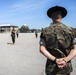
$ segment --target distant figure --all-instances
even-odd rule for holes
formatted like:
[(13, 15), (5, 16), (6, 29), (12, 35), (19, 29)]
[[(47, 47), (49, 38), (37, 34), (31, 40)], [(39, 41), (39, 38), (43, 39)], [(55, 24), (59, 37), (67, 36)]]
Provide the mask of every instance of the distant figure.
[(38, 36), (38, 34), (36, 30), (35, 33), (36, 39)]
[(13, 28), (11, 32), (11, 35), (13, 44), (15, 44), (15, 29)]
[(18, 39), (19, 36), (19, 31), (17, 29), (16, 33)]

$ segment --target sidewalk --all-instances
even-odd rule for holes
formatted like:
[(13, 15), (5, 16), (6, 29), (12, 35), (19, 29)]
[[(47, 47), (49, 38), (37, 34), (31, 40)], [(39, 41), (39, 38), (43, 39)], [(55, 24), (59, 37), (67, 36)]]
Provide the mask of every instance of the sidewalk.
[[(19, 34), (19, 38), (16, 38), (16, 42), (15, 45), (11, 45), (10, 43), (12, 43), (10, 34), (8, 33), (4, 33), (6, 34), (0, 34), (0, 75), (45, 75), (45, 67), (46, 59), (39, 51), (39, 37), (37, 38), (35, 38), (35, 34), (33, 33), (21, 33)], [(73, 72), (71, 75), (76, 75), (76, 69), (75, 71), (76, 65), (76, 58), (74, 58), (72, 62), (73, 62), (74, 71)]]

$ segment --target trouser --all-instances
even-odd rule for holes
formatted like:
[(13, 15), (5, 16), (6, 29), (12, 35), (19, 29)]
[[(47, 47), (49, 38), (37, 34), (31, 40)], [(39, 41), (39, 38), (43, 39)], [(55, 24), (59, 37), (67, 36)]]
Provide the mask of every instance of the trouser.
[(69, 74), (45, 74), (48, 75), (71, 75)]
[(15, 42), (15, 36), (12, 36), (12, 41), (14, 45)]
[(17, 37), (18, 39), (18, 35), (17, 33)]
[(36, 39), (38, 35), (36, 34), (35, 33), (36, 37)]

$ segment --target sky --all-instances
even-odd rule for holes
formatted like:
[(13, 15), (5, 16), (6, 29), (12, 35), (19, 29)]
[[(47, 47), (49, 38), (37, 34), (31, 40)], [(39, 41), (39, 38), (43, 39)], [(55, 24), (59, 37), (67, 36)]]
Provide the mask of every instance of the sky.
[(62, 19), (62, 22), (66, 25), (70, 26), (74, 28), (76, 28), (76, 0), (0, 0), (0, 24), (9, 24), (16, 25), (20, 27), (23, 25), (27, 25), (30, 29), (36, 28), (37, 29), (45, 28), (45, 27), (49, 26), (52, 21), (51, 18), (50, 19), (47, 15), (47, 10), (52, 7), (58, 5), (63, 7), (67, 9), (68, 13), (66, 17)]

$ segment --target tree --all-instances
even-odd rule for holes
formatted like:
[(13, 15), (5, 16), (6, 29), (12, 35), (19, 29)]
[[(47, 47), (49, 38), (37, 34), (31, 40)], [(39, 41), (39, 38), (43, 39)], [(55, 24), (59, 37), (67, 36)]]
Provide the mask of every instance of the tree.
[(76, 31), (76, 28), (75, 29)]
[(25, 32), (29, 31), (29, 27), (24, 25), (22, 25), (20, 29), (19, 29), (21, 33), (27, 33)]

